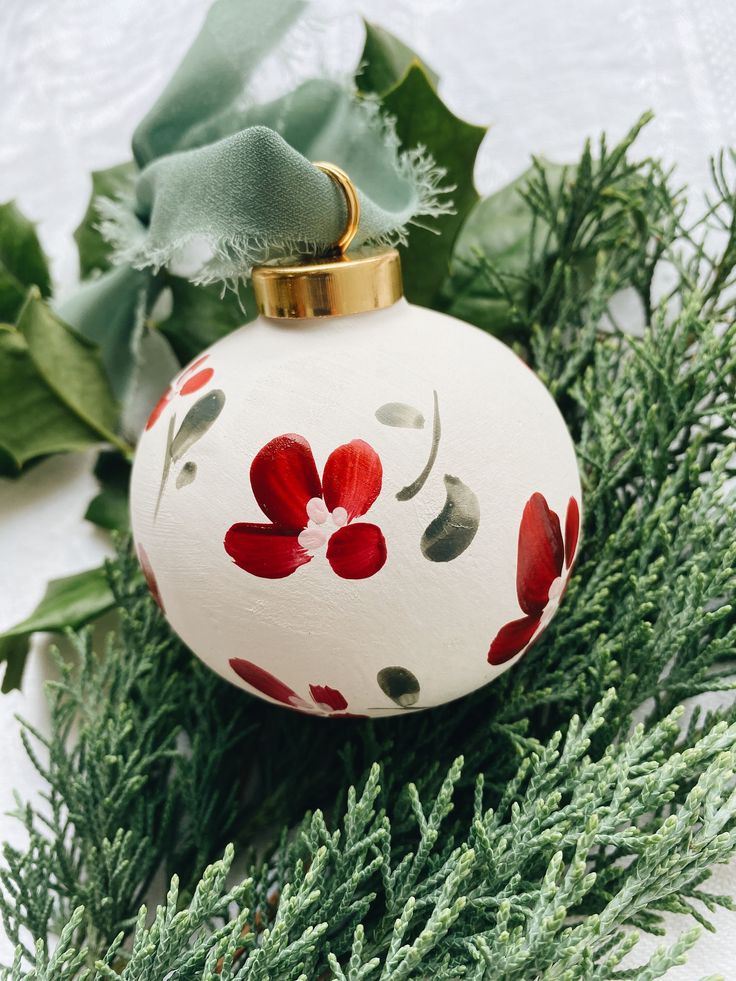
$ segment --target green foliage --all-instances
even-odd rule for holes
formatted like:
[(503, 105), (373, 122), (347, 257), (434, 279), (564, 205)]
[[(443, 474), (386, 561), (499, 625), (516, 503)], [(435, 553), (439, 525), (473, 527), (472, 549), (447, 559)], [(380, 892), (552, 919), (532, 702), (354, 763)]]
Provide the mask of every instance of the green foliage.
[[(20, 938), (20, 923), (44, 938), (54, 915), (68, 918), (60, 947), (75, 966), (70, 979), (152, 981), (177, 971), (185, 978), (213, 978), (216, 964), (232, 979), (380, 977), (392, 981), (413, 977), (526, 979), (530, 977), (616, 978), (621, 958), (633, 948), (637, 937), (621, 929), (627, 922), (648, 925), (647, 914), (655, 908), (686, 910), (692, 901), (725, 902), (701, 889), (709, 865), (727, 859), (736, 845), (736, 799), (729, 780), (736, 764), (736, 724), (716, 721), (680, 750), (679, 711), (648, 728), (638, 725), (627, 740), (593, 751), (615, 697), (609, 692), (583, 725), (573, 716), (566, 732), (523, 754), (504, 792), (489, 807), (482, 773), (476, 774), (471, 806), (454, 815), (464, 760), (454, 761), (425, 804), (412, 783), (389, 801), (384, 797), (379, 766), (372, 766), (359, 793), (350, 788), (334, 831), (319, 810), (305, 818), (297, 835), (283, 839), (268, 864), (255, 863), (230, 891), (224, 890), (233, 850), (203, 873), (187, 905), (177, 878), (150, 926), (144, 908), (135, 921), (125, 916), (150, 880), (156, 861), (178, 845), (178, 799), (185, 792), (192, 817), (200, 804), (217, 817), (194, 826), (198, 844), (211, 848), (232, 818), (233, 787), (221, 784), (223, 765), (246, 733), (242, 717), (251, 703), (238, 696), (240, 716), (229, 720), (229, 733), (218, 730), (216, 713), (184, 713), (177, 690), (202, 697), (202, 685), (226, 688), (193, 662), (163, 677), (154, 670), (154, 661), (179, 656), (150, 607), (130, 621), (134, 655), (124, 669), (119, 656), (96, 662), (84, 648), (79, 678), (67, 668), (51, 699), (55, 730), (61, 738), (74, 716), (82, 718), (77, 750), (70, 751), (62, 738), (51, 740), (49, 767), (37, 764), (63, 796), (52, 795), (54, 850), (33, 808), (18, 809), (32, 840), (27, 854), (7, 847), (2, 912), (9, 935)], [(672, 949), (659, 951), (637, 977), (661, 977), (697, 938), (691, 929)], [(42, 941), (24, 954), (42, 970), (30, 976), (19, 961), (7, 979), (56, 978), (42, 971), (50, 952)], [(174, 750), (179, 721), (190, 737), (185, 751)], [(75, 848), (66, 854), (61, 837), (71, 821)], [(611, 856), (626, 857), (611, 885)], [(128, 931), (135, 935), (131, 947), (119, 946)]]
[[(530, 256), (549, 256), (552, 251), (548, 227), (534, 211), (530, 210), (522, 194), (535, 174), (542, 173), (550, 189), (559, 187), (560, 182), (574, 180), (574, 170), (539, 159), (536, 165), (496, 193), (479, 201), (471, 211), (461, 229), (452, 254), (450, 273), (443, 288), (444, 311), (507, 339), (514, 337), (514, 320), (511, 314), (512, 304), (524, 301), (524, 276), (528, 268)], [(490, 283), (486, 276), (478, 275), (479, 260), (490, 262), (503, 269), (503, 285)]]
[(48, 805), (41, 814), (18, 800), (18, 816), (29, 833), (32, 848), (26, 852), (5, 846), (6, 868), (0, 875), (5, 898), (0, 900), (0, 911), (7, 934), (22, 945), (27, 958), (36, 956), (23, 939), (23, 928), (42, 941), (43, 957), (48, 957), (50, 937), (69, 919), (72, 923), (70, 943), (92, 943), (95, 956), (106, 949), (110, 939), (134, 926), (136, 911), (157, 869), (165, 859), (198, 878), (205, 853), (220, 849), (233, 824), (235, 788), (224, 764), (248, 734), (247, 703), (222, 693), (220, 683), (182, 651), (151, 602), (132, 556), (125, 554), (110, 572), (110, 583), (122, 624), (101, 658), (92, 653), (89, 633), (77, 637), (78, 666), (58, 660), (60, 680), (50, 685), (51, 738), (26, 725), (22, 737), (32, 760), (49, 784)]
[(42, 300), (37, 289), (33, 286), (20, 312), (16, 328), (0, 324), (0, 381), (2, 389), (0, 404), (0, 465), (3, 475), (16, 475), (24, 465), (48, 453), (80, 449), (104, 442), (111, 442), (127, 455), (129, 448), (116, 434), (118, 409), (112, 395), (96, 348), (61, 321)]
[(427, 306), (435, 306), (439, 287), (447, 275), (455, 239), (466, 216), (479, 198), (473, 184), (473, 171), (476, 154), (486, 131), (485, 127), (476, 126), (459, 119), (446, 107), (437, 94), (432, 81), (420, 63), (413, 62), (401, 80), (382, 96), (381, 103), (388, 113), (395, 118), (397, 134), (403, 145), (409, 147), (424, 146), (438, 165), (445, 170), (447, 186), (452, 186), (452, 212), (433, 219), (430, 227), (415, 226), (411, 233), (411, 247), (401, 248), (405, 294), (413, 302)]
[(32, 291), (22, 309), (17, 322), (17, 329), (25, 341), (33, 363), (41, 379), (74, 414), (102, 439), (118, 443), (114, 431), (117, 424), (118, 408), (113, 398), (96, 348), (84, 340), (52, 313), (48, 306)]
[[(381, 97), (402, 80), (413, 64), (419, 63), (417, 55), (398, 38), (377, 24), (365, 21), (366, 37), (356, 76), (356, 84), (359, 91), (365, 93), (373, 93)], [(432, 86), (436, 88), (438, 81), (438, 75), (422, 61), (421, 66)]]
[(43, 296), (49, 296), (51, 289), (49, 269), (32, 223), (22, 215), (13, 202), (0, 205), (0, 321), (13, 322), (23, 304), (29, 287), (35, 286)]
[(114, 451), (103, 451), (99, 456), (93, 472), (100, 485), (100, 492), (91, 500), (84, 517), (98, 526), (110, 531), (126, 532), (129, 528), (128, 491), (131, 467), (129, 461), (119, 453)]
[[(575, 575), (558, 616), (532, 651), (486, 690), (431, 712), (382, 720), (327, 723), (241, 696), (183, 651), (148, 598), (125, 548), (108, 570), (122, 628), (99, 660), (79, 637), (79, 667), (62, 666), (62, 680), (49, 688), (53, 724), (42, 755), (26, 731), (28, 748), (49, 785), (50, 806), (18, 805), (29, 845), (5, 850), (0, 907), (8, 934), (22, 945), (5, 981), (157, 981), (162, 978), (398, 981), (409, 978), (577, 981), (660, 978), (683, 959), (710, 913), (733, 902), (707, 890), (709, 870), (736, 853), (736, 707), (731, 696), (718, 711), (684, 714), (683, 703), (706, 692), (733, 690), (736, 652), (736, 519), (732, 433), (736, 418), (736, 327), (734, 319), (736, 204), (728, 157), (714, 164), (714, 189), (702, 221), (684, 223), (685, 198), (656, 161), (629, 159), (636, 128), (619, 146), (590, 151), (559, 181), (539, 162), (498, 208), (514, 217), (515, 230), (504, 243), (475, 223), (468, 230), (461, 272), (467, 296), (505, 303), (515, 338), (552, 390), (576, 440), (585, 486), (584, 532)], [(637, 930), (661, 932), (663, 912), (680, 914), (687, 926), (678, 941), (636, 966)], [(152, 920), (137, 908), (159, 865), (178, 875)], [(636, 337), (616, 321), (621, 290), (634, 297), (643, 327)], [(652, 285), (666, 267), (674, 284), (658, 296)], [(226, 839), (236, 840), (242, 863), (233, 870), (231, 850)]]
[(7, 477), (16, 476), (24, 466), (48, 454), (81, 450), (99, 444), (100, 438), (53, 390), (38, 372), (27, 342), (17, 329), (7, 325), (0, 325), (0, 433), (0, 475)]
[(24, 620), (0, 634), (0, 664), (4, 660), (8, 662), (3, 680), (3, 692), (20, 687), (30, 636), (38, 631), (61, 633), (68, 627), (77, 628), (96, 619), (113, 607), (115, 602), (104, 568), (96, 568), (49, 582), (43, 597), (33, 612)]

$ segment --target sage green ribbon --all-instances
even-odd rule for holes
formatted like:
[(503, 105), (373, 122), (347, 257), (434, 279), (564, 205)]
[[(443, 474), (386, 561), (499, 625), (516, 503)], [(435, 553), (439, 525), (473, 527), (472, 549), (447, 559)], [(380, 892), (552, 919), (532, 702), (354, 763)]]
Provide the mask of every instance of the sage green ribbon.
[[(147, 370), (139, 351), (148, 312), (157, 295), (155, 272), (193, 249), (203, 258), (190, 277), (193, 282), (232, 284), (248, 276), (254, 264), (325, 249), (338, 238), (346, 219), (344, 196), (331, 179), (310, 162), (318, 158), (339, 164), (356, 184), (361, 202), (361, 220), (355, 243), (405, 241), (408, 223), (419, 216), (444, 213), (449, 205), (438, 188), (442, 176), (420, 148), (400, 149), (390, 120), (383, 119), (375, 102), (332, 80), (309, 80), (275, 101), (258, 105), (248, 95), (248, 85), (309, 5), (302, 0), (215, 0), (200, 33), (164, 91), (135, 131), (132, 151), (139, 170), (130, 195), (98, 201), (102, 233), (113, 246), (117, 267), (87, 285), (60, 312), (70, 323), (100, 345), (116, 395), (124, 402), (143, 387), (139, 374)], [(172, 358), (152, 358), (147, 359), (171, 370)]]

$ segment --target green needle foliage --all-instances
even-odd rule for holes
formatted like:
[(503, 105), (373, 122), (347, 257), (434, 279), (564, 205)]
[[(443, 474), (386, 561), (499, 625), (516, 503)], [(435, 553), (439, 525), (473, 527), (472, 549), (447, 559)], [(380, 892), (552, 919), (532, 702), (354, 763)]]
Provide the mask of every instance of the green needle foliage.
[[(51, 736), (24, 729), (29, 755), (49, 785), (45, 800), (17, 805), (29, 837), (25, 849), (5, 848), (0, 912), (18, 952), (3, 981), (257, 981), (398, 981), (423, 978), (497, 981), (659, 979), (683, 959), (716, 908), (732, 902), (707, 890), (709, 870), (736, 853), (736, 707), (728, 694), (717, 712), (700, 713), (689, 699), (734, 688), (736, 648), (736, 511), (733, 505), (736, 339), (734, 304), (736, 207), (730, 155), (714, 162), (712, 196), (699, 218), (658, 161), (631, 159), (638, 126), (618, 147), (586, 147), (579, 163), (565, 171), (539, 160), (521, 182), (474, 207), (511, 216), (499, 234), (472, 214), (461, 232), (441, 298), (444, 309), (464, 308), (480, 322), (503, 318), (513, 339), (553, 391), (576, 440), (585, 486), (584, 537), (576, 571), (560, 613), (535, 648), (485, 691), (431, 712), (385, 720), (326, 723), (249, 699), (211, 674), (180, 646), (147, 596), (125, 542), (107, 572), (121, 622), (103, 657), (95, 657), (87, 634), (76, 634), (77, 663), (59, 665), (60, 681), (50, 684)], [(683, 933), (642, 964), (636, 958), (637, 931), (663, 932), (663, 913), (683, 914)], [(161, 874), (172, 884), (164, 897)]]

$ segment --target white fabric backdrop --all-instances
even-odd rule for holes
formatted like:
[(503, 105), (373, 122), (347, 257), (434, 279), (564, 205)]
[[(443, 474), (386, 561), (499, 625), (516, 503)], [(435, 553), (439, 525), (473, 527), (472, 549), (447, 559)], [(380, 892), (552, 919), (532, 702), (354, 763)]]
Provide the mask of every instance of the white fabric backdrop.
[[(356, 61), (362, 37), (356, 9), (403, 37), (442, 75), (441, 95), (460, 116), (493, 126), (481, 150), (476, 176), (480, 191), (493, 190), (523, 170), (532, 151), (560, 161), (574, 159), (585, 136), (603, 130), (619, 138), (644, 108), (654, 108), (657, 118), (642, 137), (640, 148), (678, 164), (681, 179), (701, 186), (707, 177), (708, 154), (725, 144), (736, 144), (736, 74), (732, 61), (736, 37), (736, 5), (726, 0), (564, 0), (550, 5), (537, 0), (369, 0), (358, 4), (321, 1), (332, 19), (319, 38), (320, 63), (337, 70)], [(71, 289), (78, 269), (71, 234), (85, 209), (90, 187), (88, 172), (128, 159), (131, 130), (161, 88), (200, 25), (208, 0), (4, 0), (0, 43), (0, 200), (14, 199), (39, 226), (59, 290)], [(0, 629), (17, 621), (33, 609), (48, 579), (91, 567), (105, 551), (105, 538), (81, 518), (95, 487), (86, 458), (48, 460), (19, 482), (0, 481)], [(4, 757), (0, 777), (0, 813), (13, 807), (12, 788), (32, 796), (41, 786), (21, 752), (15, 712), (44, 727), (46, 717), (41, 687), (49, 669), (42, 645), (36, 644), (21, 693), (0, 697), (0, 738)], [(678, 981), (718, 972), (728, 979), (736, 977), (732, 955), (736, 917), (720, 912), (717, 935), (705, 934), (686, 965), (669, 976)], [(712, 890), (736, 895), (736, 865), (715, 871)], [(0, 815), (0, 840), (22, 841), (16, 821)], [(313, 55), (302, 51), (289, 70), (302, 71)], [(0, 935), (0, 963), (12, 956), (6, 938)], [(687, 924), (674, 917), (670, 919), (672, 937)], [(646, 937), (640, 946), (642, 955), (660, 942)]]

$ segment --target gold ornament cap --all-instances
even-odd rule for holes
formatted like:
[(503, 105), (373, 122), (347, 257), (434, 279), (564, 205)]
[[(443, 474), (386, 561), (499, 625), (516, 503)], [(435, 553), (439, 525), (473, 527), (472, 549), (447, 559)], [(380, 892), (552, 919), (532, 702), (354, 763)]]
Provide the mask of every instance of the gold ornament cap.
[(344, 193), (348, 213), (345, 229), (327, 257), (308, 259), (295, 264), (258, 266), (253, 271), (253, 286), (259, 312), (266, 317), (282, 319), (303, 319), (356, 314), (391, 306), (403, 296), (403, 288), (399, 254), (395, 249), (363, 250), (349, 257), (346, 252), (357, 231), (360, 217), (360, 205), (355, 186), (345, 172), (333, 164), (321, 162), (314, 164), (333, 179)]

